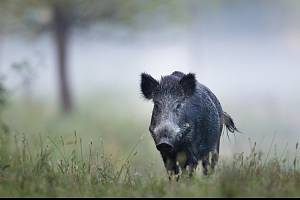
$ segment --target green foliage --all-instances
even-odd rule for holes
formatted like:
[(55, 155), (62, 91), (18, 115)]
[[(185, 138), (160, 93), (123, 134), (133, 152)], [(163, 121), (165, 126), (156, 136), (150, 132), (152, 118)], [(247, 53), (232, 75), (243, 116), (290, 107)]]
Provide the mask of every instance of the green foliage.
[(25, 0), (23, 1), (15, 0), (9, 1), (0, 1), (0, 9), (4, 11), (0, 13), (0, 24), (4, 24), (5, 32), (14, 32), (17, 28), (19, 33), (25, 32), (42, 33), (53, 29), (52, 23), (54, 6), (59, 6), (68, 17), (71, 28), (84, 28), (88, 25), (94, 24), (105, 23), (111, 25), (120, 25), (135, 28), (139, 27), (140, 29), (145, 28), (146, 24), (148, 24), (152, 27), (153, 23), (158, 23), (164, 21), (170, 23), (180, 21), (186, 16), (185, 4), (183, 1), (177, 0), (167, 0), (163, 1), (153, 0), (100, 0)]

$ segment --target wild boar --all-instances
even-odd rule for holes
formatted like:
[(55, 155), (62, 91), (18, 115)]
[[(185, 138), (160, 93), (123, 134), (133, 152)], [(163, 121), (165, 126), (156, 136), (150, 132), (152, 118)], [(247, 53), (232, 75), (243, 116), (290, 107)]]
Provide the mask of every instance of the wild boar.
[(223, 125), (231, 132), (238, 131), (230, 115), (223, 111), (220, 103), (214, 94), (205, 86), (196, 80), (195, 74), (191, 73), (185, 74), (176, 70), (171, 75), (163, 76), (159, 82), (150, 75), (146, 73), (141, 73), (141, 81), (140, 85), (142, 94), (147, 100), (152, 100), (154, 104), (149, 130), (154, 140), (156, 147), (160, 152), (166, 169), (169, 175), (177, 175), (182, 170), (188, 169), (190, 177), (197, 166), (199, 161), (202, 161), (203, 172), (206, 176), (210, 166), (213, 171), (218, 161), (220, 142), (220, 138), (223, 129)]

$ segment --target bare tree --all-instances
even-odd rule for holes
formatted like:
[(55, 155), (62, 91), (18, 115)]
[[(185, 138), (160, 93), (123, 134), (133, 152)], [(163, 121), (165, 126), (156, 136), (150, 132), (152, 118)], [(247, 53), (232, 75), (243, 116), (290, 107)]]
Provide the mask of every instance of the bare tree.
[(68, 43), (70, 28), (70, 16), (68, 9), (63, 9), (61, 4), (53, 4), (52, 7), (53, 17), (52, 21), (53, 27), (53, 31), (56, 47), (58, 65), (57, 63), (58, 70), (57, 68), (59, 85), (60, 99), (61, 105), (64, 112), (69, 112), (73, 110), (73, 102), (72, 102), (70, 86), (68, 78), (67, 53)]
[[(130, 26), (140, 23), (139, 17), (143, 16), (143, 19), (151, 19), (157, 14), (153, 14), (158, 7), (161, 13), (165, 11), (174, 14), (173, 10), (177, 10), (180, 0), (164, 0), (166, 1), (150, 0), (143, 1), (137, 0), (25, 0), (21, 1), (15, 0), (0, 0), (0, 6), (5, 6), (7, 10), (12, 11), (11, 18), (9, 20), (20, 21), (19, 25), (28, 31), (42, 33), (47, 31), (52, 33), (57, 55), (57, 69), (58, 77), (59, 97), (62, 111), (67, 113), (72, 111), (74, 106), (70, 85), (69, 75), (68, 56), (69, 41), (71, 33), (74, 28), (86, 27), (86, 25), (107, 21), (111, 24), (120, 24)], [(39, 19), (39, 10), (47, 11), (50, 15), (48, 21)], [(4, 13), (0, 13), (0, 23), (2, 21), (1, 16)], [(23, 25), (29, 21), (30, 26)], [(165, 12), (163, 16), (169, 16)], [(145, 24), (143, 20), (142, 27)], [(174, 17), (169, 14), (170, 18)]]

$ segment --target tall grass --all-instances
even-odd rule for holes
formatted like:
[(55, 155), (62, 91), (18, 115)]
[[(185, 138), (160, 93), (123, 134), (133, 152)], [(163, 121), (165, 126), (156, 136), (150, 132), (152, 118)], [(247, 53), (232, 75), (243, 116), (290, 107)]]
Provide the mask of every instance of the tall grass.
[[(235, 154), (233, 158), (226, 160), (222, 158), (215, 173), (208, 176), (201, 175), (201, 167), (198, 168), (193, 178), (182, 177), (179, 182), (173, 181), (168, 181), (166, 174), (156, 174), (143, 172), (136, 170), (132, 161), (135, 159), (136, 151), (136, 144), (132, 149), (120, 165), (114, 162), (110, 155), (106, 154), (100, 149), (94, 149), (92, 140), (88, 146), (88, 150), (86, 154), (83, 153), (82, 141), (78, 135), (74, 132), (73, 141), (67, 144), (62, 137), (41, 139), (38, 151), (33, 151), (30, 140), (24, 135), (16, 135), (14, 139), (13, 150), (9, 152), (9, 158), (0, 170), (0, 192), (1, 196), (94, 196), (231, 196), (298, 196), (300, 193), (300, 176), (298, 152), (298, 143), (295, 149), (295, 157), (291, 160), (284, 158), (278, 158), (274, 157), (267, 159), (262, 152), (256, 150), (256, 145), (254, 142), (250, 155), (244, 155), (244, 153)], [(148, 172), (153, 169), (147, 168)], [(67, 149), (65, 145), (69, 145)]]
[(193, 178), (182, 176), (179, 181), (169, 181), (159, 154), (155, 149), (151, 136), (147, 132), (149, 113), (145, 113), (146, 119), (133, 112), (133, 107), (124, 108), (121, 112), (113, 110), (113, 106), (106, 105), (98, 108), (101, 112), (93, 112), (95, 106), (67, 117), (58, 116), (38, 104), (28, 107), (17, 104), (7, 110), (4, 116), (11, 132), (4, 137), (0, 137), (0, 196), (7, 196), (11, 197), (20, 196), (37, 196), (48, 197), (67, 196), (102, 197), (107, 196), (111, 197), (126, 196), (167, 197), (176, 196), (225, 197), (258, 196), (300, 196), (300, 185), (299, 146), (296, 141), (292, 148), (285, 148), (280, 152), (276, 146), (276, 142), (272, 139), (270, 146), (261, 151), (256, 142), (249, 141), (249, 151), (236, 153), (232, 156), (226, 155), (221, 155), (216, 171), (208, 176), (201, 175), (202, 168), (200, 163)]

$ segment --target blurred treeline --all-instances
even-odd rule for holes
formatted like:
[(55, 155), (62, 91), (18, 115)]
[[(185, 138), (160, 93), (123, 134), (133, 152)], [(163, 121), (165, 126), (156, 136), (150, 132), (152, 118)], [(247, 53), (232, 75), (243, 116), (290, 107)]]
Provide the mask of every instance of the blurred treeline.
[[(72, 94), (69, 82), (68, 56), (70, 37), (74, 29), (79, 29), (83, 31), (92, 26), (101, 26), (101, 24), (109, 24), (109, 26), (122, 26), (125, 28), (131, 27), (137, 31), (143, 29), (145, 24), (153, 22), (155, 18), (162, 20), (162, 16), (166, 23), (180, 21), (184, 17), (183, 7), (186, 3), (182, 1), (166, 1), (148, 0), (144, 1), (134, 0), (79, 0), (30, 0), (22, 1), (18, 0), (6, 1), (0, 1), (0, 34), (11, 34), (15, 33), (27, 36), (30, 35), (36, 37), (41, 34), (50, 33), (52, 36), (56, 54), (57, 72), (59, 83), (59, 92), (62, 111), (69, 112), (73, 109), (73, 105)], [(17, 65), (13, 65), (18, 72), (24, 74), (25, 70), (25, 78), (30, 79), (30, 74), (27, 73), (28, 69), (23, 69), (28, 67), (25, 63)], [(30, 80), (24, 82), (24, 84), (28, 83)]]
[[(167, 27), (178, 27), (190, 33), (191, 50), (190, 54), (196, 57), (201, 53), (198, 48), (201, 38), (203, 27), (208, 27), (206, 22), (216, 23), (216, 19), (221, 20), (223, 15), (230, 16), (234, 20), (221, 21), (216, 27), (220, 24), (224, 27), (233, 27), (231, 22), (241, 29), (231, 29), (232, 33), (240, 31), (249, 32), (255, 30), (255, 33), (266, 30), (276, 32), (289, 28), (295, 28), (292, 19), (299, 17), (300, 10), (299, 1), (295, 0), (290, 0), (286, 1), (280, 0), (275, 1), (265, 0), (261, 1), (213, 0), (209, 1), (195, 0), (2, 0), (0, 3), (0, 35), (15, 34), (25, 37), (37, 37), (44, 34), (51, 34), (53, 45), (56, 56), (56, 69), (59, 82), (58, 93), (60, 98), (61, 110), (65, 112), (69, 112), (73, 110), (74, 105), (72, 89), (70, 82), (69, 67), (68, 59), (70, 43), (70, 38), (74, 30), (79, 30), (84, 32), (92, 27), (104, 27), (113, 33), (114, 29), (109, 27), (119, 26), (125, 29), (129, 29), (135, 32), (141, 32), (145, 30), (151, 30), (154, 32), (158, 32)], [(25, 62), (12, 65), (16, 71), (24, 77), (24, 89), (29, 84), (35, 69), (30, 68), (29, 64)], [(218, 35), (219, 29), (210, 31)], [(290, 24), (283, 23), (283, 21), (290, 21)], [(99, 53), (99, 59), (101, 59), (101, 53)]]

